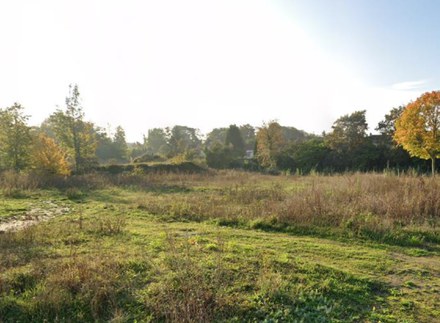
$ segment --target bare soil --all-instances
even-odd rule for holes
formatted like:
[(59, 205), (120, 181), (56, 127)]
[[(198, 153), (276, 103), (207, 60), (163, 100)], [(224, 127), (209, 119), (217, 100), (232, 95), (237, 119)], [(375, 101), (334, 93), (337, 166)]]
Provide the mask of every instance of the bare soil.
[(34, 207), (20, 215), (18, 215), (0, 220), (0, 233), (11, 231), (17, 231), (44, 221), (47, 221), (57, 216), (66, 214), (70, 212), (70, 208), (68, 207), (58, 205), (52, 201), (44, 201), (42, 206)]

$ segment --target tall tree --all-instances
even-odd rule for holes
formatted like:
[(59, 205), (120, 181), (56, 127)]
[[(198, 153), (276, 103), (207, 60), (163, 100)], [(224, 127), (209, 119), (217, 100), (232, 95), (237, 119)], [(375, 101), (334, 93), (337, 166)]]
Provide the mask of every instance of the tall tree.
[(207, 137), (204, 143), (205, 148), (210, 150), (216, 147), (216, 151), (217, 150), (219, 149), (219, 145), (222, 146), (224, 145), (226, 138), (226, 133), (228, 129), (229, 128), (214, 128), (212, 131), (207, 134)]
[(95, 129), (96, 133), (96, 139), (97, 143), (96, 154), (99, 162), (102, 163), (106, 163), (113, 160), (114, 158), (114, 150), (112, 138), (111, 138), (108, 133), (105, 129), (98, 127)]
[(299, 130), (294, 127), (282, 127), (285, 140), (290, 143), (298, 143), (303, 142), (308, 138), (308, 134), (305, 132), (301, 130)]
[(90, 166), (96, 162), (96, 136), (93, 123), (84, 121), (84, 113), (81, 104), (80, 95), (77, 84), (69, 86), (69, 93), (65, 101), (66, 107), (65, 112), (59, 109), (49, 117), (49, 123), (56, 137), (59, 141), (67, 150), (72, 157), (75, 171), (80, 172), (87, 170)]
[(383, 120), (379, 122), (375, 130), (380, 132), (380, 136), (375, 136), (376, 145), (381, 151), (384, 167), (388, 168), (393, 167), (398, 167), (396, 168), (415, 166), (414, 163), (420, 162), (415, 158), (412, 159), (408, 152), (402, 148), (402, 146), (398, 145), (394, 139), (394, 135), (396, 130), (396, 122), (402, 114), (406, 106), (399, 106), (399, 107), (391, 109), (389, 113), (385, 115)]
[(366, 121), (365, 110), (360, 111), (356, 111), (351, 114), (342, 116), (334, 122), (332, 127), (333, 131), (325, 136), (325, 145), (331, 149), (331, 151), (327, 159), (335, 170), (358, 169), (365, 169), (370, 162), (368, 159), (374, 158), (370, 153), (366, 155), (363, 153), (367, 150), (370, 151), (370, 143), (367, 137), (367, 133), (368, 125)]
[(19, 103), (15, 103), (12, 106), (5, 109), (0, 109), (0, 166), (7, 168), (11, 168), (17, 171), (24, 169), (28, 165), (29, 157), (29, 152), (31, 141), (30, 129), (27, 123), (29, 117), (23, 114), (23, 108)]
[(165, 130), (166, 129), (158, 128), (153, 128), (148, 131), (148, 138), (147, 136), (146, 141), (148, 152), (152, 155), (157, 154), (165, 156), (167, 155), (169, 151), (167, 134)]
[(294, 161), (295, 166), (303, 173), (308, 173), (313, 170), (321, 171), (324, 170), (324, 162), (329, 149), (325, 146), (324, 141), (322, 138), (317, 137), (306, 141), (292, 144), (290, 148), (290, 153)]
[(168, 130), (169, 136), (168, 134), (169, 140), (168, 142), (169, 146), (169, 157), (174, 157), (185, 154), (192, 155), (197, 154), (201, 152), (201, 141), (198, 134), (198, 130), (190, 127), (176, 125), (170, 130)]
[(255, 146), (256, 137), (255, 132), (255, 128), (249, 124), (245, 124), (240, 126), (240, 131), (245, 144), (245, 149), (248, 150), (253, 150)]
[(410, 155), (424, 159), (431, 159), (432, 176), (435, 176), (436, 159), (440, 157), (440, 91), (426, 92), (415, 101), (408, 104), (396, 123), (396, 129), (394, 138), (398, 144), (402, 145), (404, 149), (408, 151)]
[(349, 115), (345, 115), (341, 117), (335, 121), (332, 127), (333, 131), (326, 136), (327, 143), (331, 149), (339, 151), (353, 151), (363, 143), (366, 136), (366, 132), (368, 129), (368, 125), (366, 121), (365, 110), (360, 111), (356, 111)]
[(115, 153), (115, 158), (120, 161), (126, 161), (128, 156), (128, 148), (126, 140), (126, 137), (124, 129), (120, 126), (117, 126), (115, 133), (113, 137), (113, 145)]
[(135, 159), (140, 157), (144, 155), (148, 152), (147, 147), (147, 139), (145, 135), (143, 135), (143, 140), (142, 144), (141, 142), (129, 143), (128, 145), (127, 143), (129, 152), (128, 153), (130, 161), (134, 161)]
[(236, 157), (243, 157), (245, 152), (245, 144), (241, 135), (240, 129), (235, 125), (230, 125), (226, 133), (225, 144), (225, 146), (230, 147), (232, 151)]
[(405, 108), (405, 106), (400, 106), (397, 108), (392, 108), (390, 112), (389, 113), (385, 115), (384, 120), (383, 120), (379, 122), (377, 127), (375, 130), (379, 131), (382, 135), (393, 137), (396, 129), (396, 122), (403, 112)]
[(283, 135), (283, 131), (281, 127), (278, 122), (274, 121), (267, 122), (269, 123), (264, 123), (262, 127), (259, 128), (256, 137), (256, 155), (257, 159), (262, 167), (269, 168), (276, 168), (277, 164), (277, 159), (280, 155), (285, 145), (285, 139)]
[(219, 169), (234, 168), (235, 164), (234, 163), (234, 156), (232, 152), (230, 147), (221, 144), (217, 142), (208, 149), (208, 148), (205, 149), (206, 161), (208, 166), (210, 167)]

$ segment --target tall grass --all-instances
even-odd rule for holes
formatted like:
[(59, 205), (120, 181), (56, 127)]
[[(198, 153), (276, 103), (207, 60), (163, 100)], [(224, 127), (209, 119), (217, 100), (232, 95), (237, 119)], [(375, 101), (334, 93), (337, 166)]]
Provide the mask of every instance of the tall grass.
[(391, 232), (394, 240), (404, 231), (411, 231), (411, 239), (415, 242), (440, 241), (439, 234), (437, 229), (440, 223), (440, 179), (420, 176), (412, 174), (400, 175), (369, 173), (359, 173), (329, 176), (314, 174), (310, 176), (273, 176), (235, 171), (211, 171), (202, 173), (189, 174), (171, 173), (126, 173), (113, 175), (100, 173), (81, 175), (64, 178), (40, 178), (30, 175), (5, 173), (0, 176), (0, 187), (6, 195), (36, 188), (53, 187), (65, 191), (68, 196), (75, 195), (71, 193), (110, 188), (123, 188), (146, 193), (139, 196), (135, 202), (138, 208), (162, 218), (197, 221), (214, 220), (222, 224), (242, 224), (261, 229), (292, 229), (305, 228), (310, 231), (315, 231), (320, 228), (335, 228), (359, 236), (367, 236), (371, 238), (387, 239)]
[(214, 219), (222, 223), (246, 224), (256, 228), (276, 229), (290, 227), (315, 229), (320, 228), (336, 228), (358, 236), (367, 236), (371, 238), (396, 239), (395, 233), (402, 234), (402, 230), (411, 231), (413, 242), (423, 242), (423, 240), (440, 240), (437, 228), (440, 223), (440, 180), (431, 178), (408, 176), (394, 176), (383, 174), (360, 174), (338, 176), (276, 177), (259, 176), (255, 182), (249, 177), (233, 183), (222, 178), (212, 177), (208, 184), (214, 188), (205, 190), (194, 190), (186, 194), (147, 194), (137, 200), (138, 207), (158, 216), (164, 216), (175, 220), (184, 219), (199, 221), (210, 219)]
[[(27, 174), (8, 174), (0, 179), (0, 189), (33, 190), (37, 188), (54, 187), (64, 191), (72, 199), (82, 199), (80, 218), (75, 215), (15, 232), (0, 233), (0, 321), (80, 321), (89, 322), (164, 321), (187, 322), (236, 321), (286, 321), (293, 318), (299, 321), (344, 321), (353, 314), (352, 321), (361, 321), (377, 303), (374, 297), (383, 295), (382, 287), (363, 277), (358, 279), (342, 270), (334, 268), (334, 263), (322, 266), (311, 261), (296, 261), (296, 243), (283, 248), (283, 253), (270, 254), (278, 236), (268, 234), (249, 241), (247, 236), (241, 240), (237, 231), (217, 239), (207, 236), (201, 231), (186, 235), (193, 223), (162, 238), (157, 231), (166, 226), (155, 220), (190, 221), (209, 221), (224, 225), (242, 225), (248, 228), (302, 232), (333, 232), (380, 240), (421, 246), (440, 241), (438, 227), (440, 219), (440, 180), (409, 175), (397, 176), (386, 174), (351, 174), (335, 176), (272, 176), (232, 171), (220, 171), (201, 174), (127, 174), (111, 175), (95, 174), (38, 180)], [(93, 189), (125, 188), (128, 196), (118, 208), (94, 200)], [(259, 252), (263, 242), (268, 244), (264, 252)], [(142, 222), (143, 230), (137, 228)], [(301, 254), (312, 252), (308, 249)]]

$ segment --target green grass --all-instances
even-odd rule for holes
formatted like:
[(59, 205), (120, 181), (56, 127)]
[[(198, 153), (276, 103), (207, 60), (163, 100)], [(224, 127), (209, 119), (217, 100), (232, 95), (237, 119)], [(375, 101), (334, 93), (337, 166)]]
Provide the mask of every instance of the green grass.
[(48, 201), (70, 211), (38, 225), (15, 233), (0, 233), (0, 322), (58, 321), (80, 321), (147, 322), (151, 321), (306, 322), (435, 322), (440, 316), (440, 252), (435, 237), (438, 232), (436, 228), (413, 224), (392, 230), (404, 232), (405, 242), (411, 236), (430, 237), (410, 244), (363, 234), (361, 224), (370, 221), (356, 219), (357, 225), (328, 225), (281, 223), (274, 215), (277, 205), (296, 192), (308, 188), (308, 182), (297, 183), (294, 178), (256, 177), (240, 174), (236, 176), (200, 179), (185, 177), (156, 182), (147, 188), (118, 187), (70, 192), (63, 190), (31, 190), (22, 198), (4, 198), (0, 203), (0, 218), (44, 206)]

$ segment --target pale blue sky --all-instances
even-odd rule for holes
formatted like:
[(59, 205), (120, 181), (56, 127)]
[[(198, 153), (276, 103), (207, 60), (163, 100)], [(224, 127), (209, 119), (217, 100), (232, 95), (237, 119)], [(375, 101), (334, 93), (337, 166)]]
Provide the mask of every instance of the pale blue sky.
[(375, 86), (383, 86), (399, 82), (403, 79), (413, 80), (430, 79), (426, 82), (431, 82), (438, 86), (440, 67), (438, 63), (440, 52), (440, 1), (432, 0), (370, 0), (366, 1), (356, 0), (317, 0), (311, 1), (284, 1), (282, 7), (287, 13), (293, 17), (299, 8), (301, 12), (301, 25), (309, 32), (311, 37), (319, 39), (321, 45), (326, 52), (330, 52), (355, 62), (366, 81)]
[(250, 123), (258, 127), (263, 121), (278, 119), (280, 123), (317, 133), (330, 129), (332, 122), (341, 115), (365, 108), (371, 131), (392, 107), (408, 103), (427, 90), (440, 90), (440, 19), (440, 1), (417, 0), (360, 0), (340, 1), (334, 0), (274, 1), (249, 0), (195, 1), (89, 0), (69, 1), (57, 0), (23, 1), (2, 0), (0, 4), (0, 107), (6, 107), (17, 101), (23, 104), (35, 125), (64, 103), (69, 83), (79, 83), (86, 117), (99, 125), (122, 125), (131, 141), (138, 140), (151, 128), (180, 124), (200, 128), (202, 132), (231, 124)]

